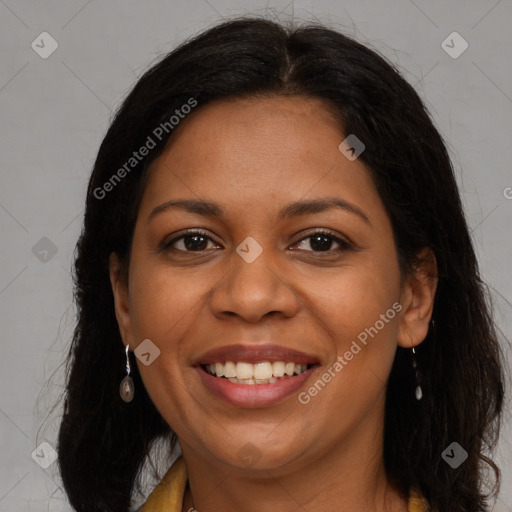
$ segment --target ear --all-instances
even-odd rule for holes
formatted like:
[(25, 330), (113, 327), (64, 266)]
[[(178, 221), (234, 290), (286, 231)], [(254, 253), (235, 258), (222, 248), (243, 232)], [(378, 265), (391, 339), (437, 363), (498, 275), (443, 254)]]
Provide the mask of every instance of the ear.
[(424, 248), (418, 255), (418, 264), (413, 273), (407, 276), (402, 287), (401, 299), (402, 311), (397, 338), (398, 345), (405, 348), (411, 348), (416, 346), (423, 342), (428, 333), (430, 320), (432, 315), (434, 300), (438, 282), (437, 271), (437, 262), (433, 251), (428, 248)]
[(125, 346), (128, 344), (134, 347), (130, 318), (128, 287), (128, 278), (127, 273), (123, 271), (122, 265), (116, 253), (111, 253), (109, 260), (109, 264), (110, 280), (114, 298), (115, 312), (122, 340)]

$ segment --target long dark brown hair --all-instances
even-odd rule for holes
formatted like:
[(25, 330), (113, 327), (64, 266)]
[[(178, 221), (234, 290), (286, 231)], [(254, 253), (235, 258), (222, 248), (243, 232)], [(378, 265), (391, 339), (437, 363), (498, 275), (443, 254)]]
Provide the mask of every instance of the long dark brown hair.
[[(392, 223), (401, 268), (403, 273), (413, 270), (420, 249), (430, 247), (437, 260), (439, 278), (433, 314), (434, 326), (416, 352), (422, 378), (423, 400), (414, 399), (414, 379), (409, 352), (398, 347), (387, 390), (384, 457), (389, 479), (405, 494), (416, 485), (436, 512), (478, 512), (487, 510), (483, 474), (486, 465), (494, 470), (497, 490), (500, 471), (486, 454), (495, 447), (503, 399), (503, 368), (498, 340), (447, 150), (418, 94), (383, 57), (351, 38), (320, 25), (288, 26), (258, 18), (243, 18), (225, 22), (184, 43), (147, 70), (121, 105), (100, 147), (89, 184), (83, 229), (76, 248), (74, 275), (78, 319), (68, 358), (64, 411), (58, 439), (58, 460), (65, 489), (72, 507), (81, 512), (127, 512), (135, 490), (139, 489), (141, 470), (156, 439), (176, 439), (145, 391), (135, 364), (131, 364), (137, 393), (129, 405), (119, 398), (119, 384), (124, 375), (124, 348), (116, 320), (109, 276), (109, 256), (113, 251), (128, 261), (135, 222), (149, 167), (172, 136), (172, 128), (165, 132), (152, 151), (103, 194), (100, 190), (157, 128), (192, 98), (201, 106), (218, 99), (270, 95), (301, 95), (325, 100), (348, 134), (353, 132), (367, 146), (360, 158), (369, 168)], [(468, 454), (467, 460), (454, 470), (440, 455), (455, 440)]]

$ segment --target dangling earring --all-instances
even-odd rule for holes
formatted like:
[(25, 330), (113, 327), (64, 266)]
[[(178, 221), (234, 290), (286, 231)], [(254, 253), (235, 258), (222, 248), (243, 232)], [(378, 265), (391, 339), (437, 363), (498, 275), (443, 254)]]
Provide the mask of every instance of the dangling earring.
[(412, 348), (412, 366), (415, 372), (415, 380), (416, 384), (415, 389), (415, 396), (416, 400), (420, 401), (422, 398), (423, 394), (422, 389), (420, 383), (420, 374), (417, 368), (417, 363), (415, 355), (416, 355), (415, 348)]
[(134, 385), (132, 377), (130, 375), (131, 371), (129, 357), (129, 344), (126, 347), (126, 371), (127, 375), (123, 378), (120, 384), (119, 390), (121, 398), (124, 402), (128, 403), (132, 401), (134, 396)]

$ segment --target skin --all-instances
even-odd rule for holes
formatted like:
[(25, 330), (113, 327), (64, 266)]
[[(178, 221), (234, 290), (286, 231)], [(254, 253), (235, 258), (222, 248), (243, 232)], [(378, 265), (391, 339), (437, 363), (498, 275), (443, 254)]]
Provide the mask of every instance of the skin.
[[(407, 511), (407, 496), (401, 496), (389, 483), (383, 467), (383, 429), (386, 384), (397, 346), (416, 347), (427, 335), (437, 281), (427, 277), (434, 264), (429, 250), (421, 253), (425, 264), (413, 275), (401, 275), (390, 221), (367, 169), (359, 159), (350, 162), (337, 148), (345, 137), (323, 101), (299, 96), (218, 101), (195, 110), (179, 125), (164, 153), (154, 162), (139, 210), (126, 280), (115, 255), (111, 255), (111, 278), (117, 318), (124, 344), (133, 350), (148, 337), (162, 352), (148, 367), (136, 360), (144, 383), (156, 407), (178, 436), (190, 479), (182, 511), (240, 510), (251, 512), (313, 510), (336, 511)], [(202, 383), (191, 362), (209, 349), (237, 342), (250, 344), (262, 339), (315, 355), (321, 363), (301, 391), (305, 390), (348, 350), (359, 333), (371, 326), (397, 301), (403, 307), (308, 404), (301, 404), (295, 394), (280, 403), (257, 409), (234, 407), (211, 394)], [(336, 196), (362, 210), (368, 221), (349, 211), (335, 208), (279, 220), (278, 211), (292, 201)], [(149, 218), (154, 208), (172, 199), (201, 199), (219, 204), (226, 212), (222, 219), (171, 208)], [(186, 252), (183, 237), (165, 250), (161, 244), (177, 239), (186, 228), (201, 228), (211, 237)], [(253, 263), (246, 263), (235, 250), (248, 235), (254, 238), (264, 251)], [(351, 242), (350, 248), (341, 248), (333, 238), (327, 238), (327, 252), (318, 249), (310, 237), (318, 227), (330, 230), (334, 236)], [(260, 458), (247, 468), (237, 452), (250, 443)]]

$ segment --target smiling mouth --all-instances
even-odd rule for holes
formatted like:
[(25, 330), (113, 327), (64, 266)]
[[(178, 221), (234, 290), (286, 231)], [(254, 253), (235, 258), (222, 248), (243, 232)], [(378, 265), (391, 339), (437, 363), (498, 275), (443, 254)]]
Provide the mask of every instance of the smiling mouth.
[(245, 362), (240, 362), (227, 361), (224, 363), (218, 362), (211, 364), (201, 365), (204, 371), (215, 377), (223, 379), (235, 384), (257, 385), (262, 384), (271, 384), (300, 375), (313, 366), (309, 364), (301, 364), (293, 362), (277, 361), (272, 362), (268, 361), (264, 361), (253, 364)]

